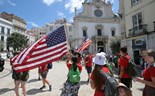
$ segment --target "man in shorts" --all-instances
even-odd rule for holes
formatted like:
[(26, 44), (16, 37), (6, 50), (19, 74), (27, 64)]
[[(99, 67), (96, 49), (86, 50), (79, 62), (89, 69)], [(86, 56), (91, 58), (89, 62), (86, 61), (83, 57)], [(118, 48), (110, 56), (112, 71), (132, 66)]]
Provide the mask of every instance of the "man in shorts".
[(88, 82), (89, 84), (90, 77), (92, 70), (92, 56), (89, 51), (84, 60), (85, 62), (85, 67), (87, 71), (88, 77), (87, 83)]

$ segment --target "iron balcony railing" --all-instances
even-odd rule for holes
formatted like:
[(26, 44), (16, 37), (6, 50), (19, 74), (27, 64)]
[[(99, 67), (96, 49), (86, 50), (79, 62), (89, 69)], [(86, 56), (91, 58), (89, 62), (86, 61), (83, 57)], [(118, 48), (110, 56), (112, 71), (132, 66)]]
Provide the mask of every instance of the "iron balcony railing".
[(142, 35), (147, 34), (147, 25), (145, 24), (141, 25), (140, 25), (131, 29), (129, 29), (129, 33), (128, 36), (131, 37), (138, 36)]

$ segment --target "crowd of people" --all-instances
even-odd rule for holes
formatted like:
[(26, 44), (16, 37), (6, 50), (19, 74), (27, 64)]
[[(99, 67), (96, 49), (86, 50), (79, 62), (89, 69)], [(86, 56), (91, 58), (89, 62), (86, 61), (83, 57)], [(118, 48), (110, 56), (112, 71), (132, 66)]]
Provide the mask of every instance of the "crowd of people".
[[(103, 71), (107, 74), (109, 74), (115, 78), (114, 75), (118, 76), (117, 83), (117, 88), (118, 96), (133, 96), (131, 88), (132, 88), (132, 80), (135, 82), (139, 82), (145, 85), (142, 96), (155, 96), (155, 51), (153, 50), (145, 50), (141, 51), (141, 56), (142, 58), (145, 62), (145, 67), (142, 68), (141, 77), (135, 76), (137, 77), (133, 77), (129, 75), (126, 71), (128, 67), (128, 63), (131, 58), (128, 54), (127, 49), (126, 47), (121, 47), (119, 53), (115, 54), (115, 58), (109, 60), (106, 54), (107, 53), (102, 52), (94, 54), (92, 54), (89, 52), (84, 56), (83, 57), (80, 53), (73, 51), (75, 50), (70, 50), (67, 55), (66, 64), (66, 65), (68, 69), (67, 79), (64, 83), (63, 90), (62, 88), (61, 96), (78, 96), (78, 92), (80, 87), (80, 75), (82, 71), (82, 66), (84, 65), (80, 63), (84, 60), (84, 64), (85, 70), (86, 70), (88, 75), (87, 77), (88, 79), (86, 80), (88, 85), (93, 89), (94, 89), (94, 96), (106, 96), (105, 93), (106, 88), (105, 90), (106, 83), (105, 85), (105, 80), (102, 75), (103, 75), (101, 71)], [(14, 80), (15, 88), (15, 92), (16, 96), (19, 96), (19, 88), (20, 84), (23, 91), (23, 95), (26, 96), (26, 83), (29, 77), (29, 71), (22, 72), (18, 72), (18, 74), (12, 67), (12, 77)], [(41, 90), (45, 88), (47, 83), (49, 90), (50, 91), (52, 90), (52, 86), (50, 82), (47, 79), (48, 72), (49, 70), (46, 65), (45, 65), (38, 68), (38, 80), (42, 79), (43, 85), (40, 89)], [(12, 62), (9, 63), (12, 65)]]

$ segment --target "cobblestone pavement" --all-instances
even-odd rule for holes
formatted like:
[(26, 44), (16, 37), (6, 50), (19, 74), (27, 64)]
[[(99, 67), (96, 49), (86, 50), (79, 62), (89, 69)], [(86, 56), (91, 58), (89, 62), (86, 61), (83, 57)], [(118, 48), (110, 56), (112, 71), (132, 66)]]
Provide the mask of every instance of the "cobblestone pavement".
[[(60, 96), (61, 90), (66, 79), (66, 77), (68, 70), (65, 64), (65, 62), (54, 62), (53, 65), (53, 69), (51, 69), (49, 73), (47, 78), (52, 85), (52, 91), (48, 91), (48, 87), (46, 87), (46, 89), (41, 91), (39, 88), (42, 87), (42, 82), (38, 80), (38, 70), (36, 69), (31, 70), (30, 72), (30, 76), (26, 86), (27, 88), (27, 92), (28, 96)], [(12, 75), (11, 70), (11, 68), (8, 62), (6, 62), (4, 71), (0, 73), (0, 85), (1, 83), (0, 90), (0, 96), (15, 96), (14, 89), (14, 84), (13, 80), (11, 76)], [(79, 92), (79, 96), (93, 96), (94, 90), (91, 89), (89, 83), (88, 86), (86, 82), (87, 78), (87, 74), (85, 69), (84, 66), (81, 75), (81, 86)], [(135, 82), (137, 83), (133, 83), (133, 87), (132, 89), (134, 96), (141, 96), (143, 85), (139, 83)], [(20, 91), (20, 96), (22, 96), (22, 91), (20, 87), (19, 93)]]

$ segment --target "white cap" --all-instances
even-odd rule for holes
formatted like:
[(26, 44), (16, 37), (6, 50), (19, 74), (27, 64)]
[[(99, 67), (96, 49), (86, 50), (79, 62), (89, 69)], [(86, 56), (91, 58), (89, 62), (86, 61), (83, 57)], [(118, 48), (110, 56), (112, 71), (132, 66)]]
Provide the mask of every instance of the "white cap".
[(104, 53), (97, 53), (93, 59), (93, 62), (97, 65), (105, 65), (106, 63), (106, 59), (105, 55), (102, 54)]

